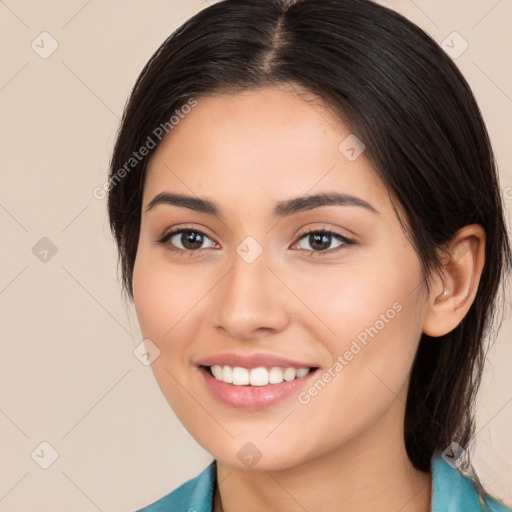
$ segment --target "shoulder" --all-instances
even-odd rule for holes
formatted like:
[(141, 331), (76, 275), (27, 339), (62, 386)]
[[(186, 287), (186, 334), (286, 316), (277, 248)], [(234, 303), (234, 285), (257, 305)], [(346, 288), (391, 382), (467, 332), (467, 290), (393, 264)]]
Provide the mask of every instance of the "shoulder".
[(440, 453), (436, 452), (432, 457), (431, 461), (432, 483), (432, 505), (431, 512), (512, 512), (512, 509), (501, 502), (488, 495), (481, 495), (479, 494), (473, 481), (458, 469), (447, 462)]
[(213, 500), (213, 491), (215, 486), (216, 474), (216, 462), (214, 459), (200, 474), (184, 483), (177, 488), (153, 503), (137, 511), (138, 512), (170, 512), (176, 510), (180, 510), (184, 512), (211, 512)]

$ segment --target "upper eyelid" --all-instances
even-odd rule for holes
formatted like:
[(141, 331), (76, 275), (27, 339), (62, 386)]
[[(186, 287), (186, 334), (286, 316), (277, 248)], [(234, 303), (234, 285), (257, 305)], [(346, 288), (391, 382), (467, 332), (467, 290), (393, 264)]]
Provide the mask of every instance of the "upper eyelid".
[(354, 241), (354, 237), (339, 233), (336, 229), (332, 228), (324, 227), (319, 227), (317, 228), (308, 228), (299, 231), (295, 238), (299, 239), (306, 235), (313, 233), (323, 232), (337, 236), (342, 238), (342, 239)]

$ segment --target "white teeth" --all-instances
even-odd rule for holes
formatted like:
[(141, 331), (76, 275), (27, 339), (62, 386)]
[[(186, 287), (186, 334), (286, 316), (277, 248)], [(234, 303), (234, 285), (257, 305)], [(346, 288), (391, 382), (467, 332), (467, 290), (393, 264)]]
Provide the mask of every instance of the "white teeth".
[(234, 367), (232, 372), (232, 376), (233, 384), (236, 385), (248, 385), (249, 383), (249, 372), (247, 369), (240, 367)]
[(309, 373), (309, 369), (307, 368), (299, 368), (301, 369), (297, 369), (296, 377), (299, 378), (303, 377)]
[(264, 386), (270, 384), (278, 384), (284, 381), (291, 381), (297, 378), (301, 378), (305, 376), (310, 372), (310, 368), (300, 368), (298, 369), (290, 367), (286, 368), (278, 367), (264, 368), (266, 367), (259, 367), (251, 369), (247, 369), (242, 367), (236, 367), (213, 365), (211, 371), (216, 380), (239, 386), (247, 385), (256, 386)]
[(289, 381), (291, 381), (295, 379), (296, 375), (296, 369), (290, 367), (286, 369), (283, 375), (284, 380)]
[(223, 373), (219, 380), (223, 380), (226, 383), (233, 383), (233, 372), (232, 368), (228, 366), (224, 366), (223, 369)]
[(222, 380), (223, 376), (223, 370), (221, 366), (217, 365), (213, 365), (211, 368), (212, 373), (217, 380)]
[(269, 383), (273, 384), (277, 384), (283, 382), (283, 370), (279, 367), (272, 367), (269, 372), (269, 375), (268, 379)]
[(268, 371), (263, 366), (258, 368), (254, 368), (250, 370), (250, 386), (263, 386), (268, 384), (268, 376), (269, 378)]

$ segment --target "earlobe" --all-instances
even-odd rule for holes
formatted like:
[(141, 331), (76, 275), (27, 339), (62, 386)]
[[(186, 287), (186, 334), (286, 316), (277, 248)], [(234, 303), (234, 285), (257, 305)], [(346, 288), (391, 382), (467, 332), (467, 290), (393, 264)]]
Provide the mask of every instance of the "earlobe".
[(478, 224), (463, 226), (452, 239), (442, 257), (442, 268), (432, 283), (428, 300), (425, 309), (423, 325), (423, 332), (432, 337), (437, 337), (447, 334), (458, 326), (470, 308), (475, 298), (485, 262), (485, 246), (486, 238), (484, 229)]

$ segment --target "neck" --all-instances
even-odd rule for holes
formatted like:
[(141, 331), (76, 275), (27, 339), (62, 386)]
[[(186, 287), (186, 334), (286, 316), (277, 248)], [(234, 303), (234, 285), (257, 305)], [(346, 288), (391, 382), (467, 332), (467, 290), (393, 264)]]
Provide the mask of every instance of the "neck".
[(394, 427), (391, 413), (383, 417), (368, 430), (336, 449), (296, 466), (276, 471), (244, 471), (217, 461), (217, 488), (214, 503), (214, 512), (236, 512), (240, 510), (261, 511), (297, 512), (307, 510), (321, 510), (325, 512), (374, 512), (378, 510), (396, 510), (402, 512), (431, 512), (431, 474), (416, 470), (407, 456), (402, 436), (388, 436)]

